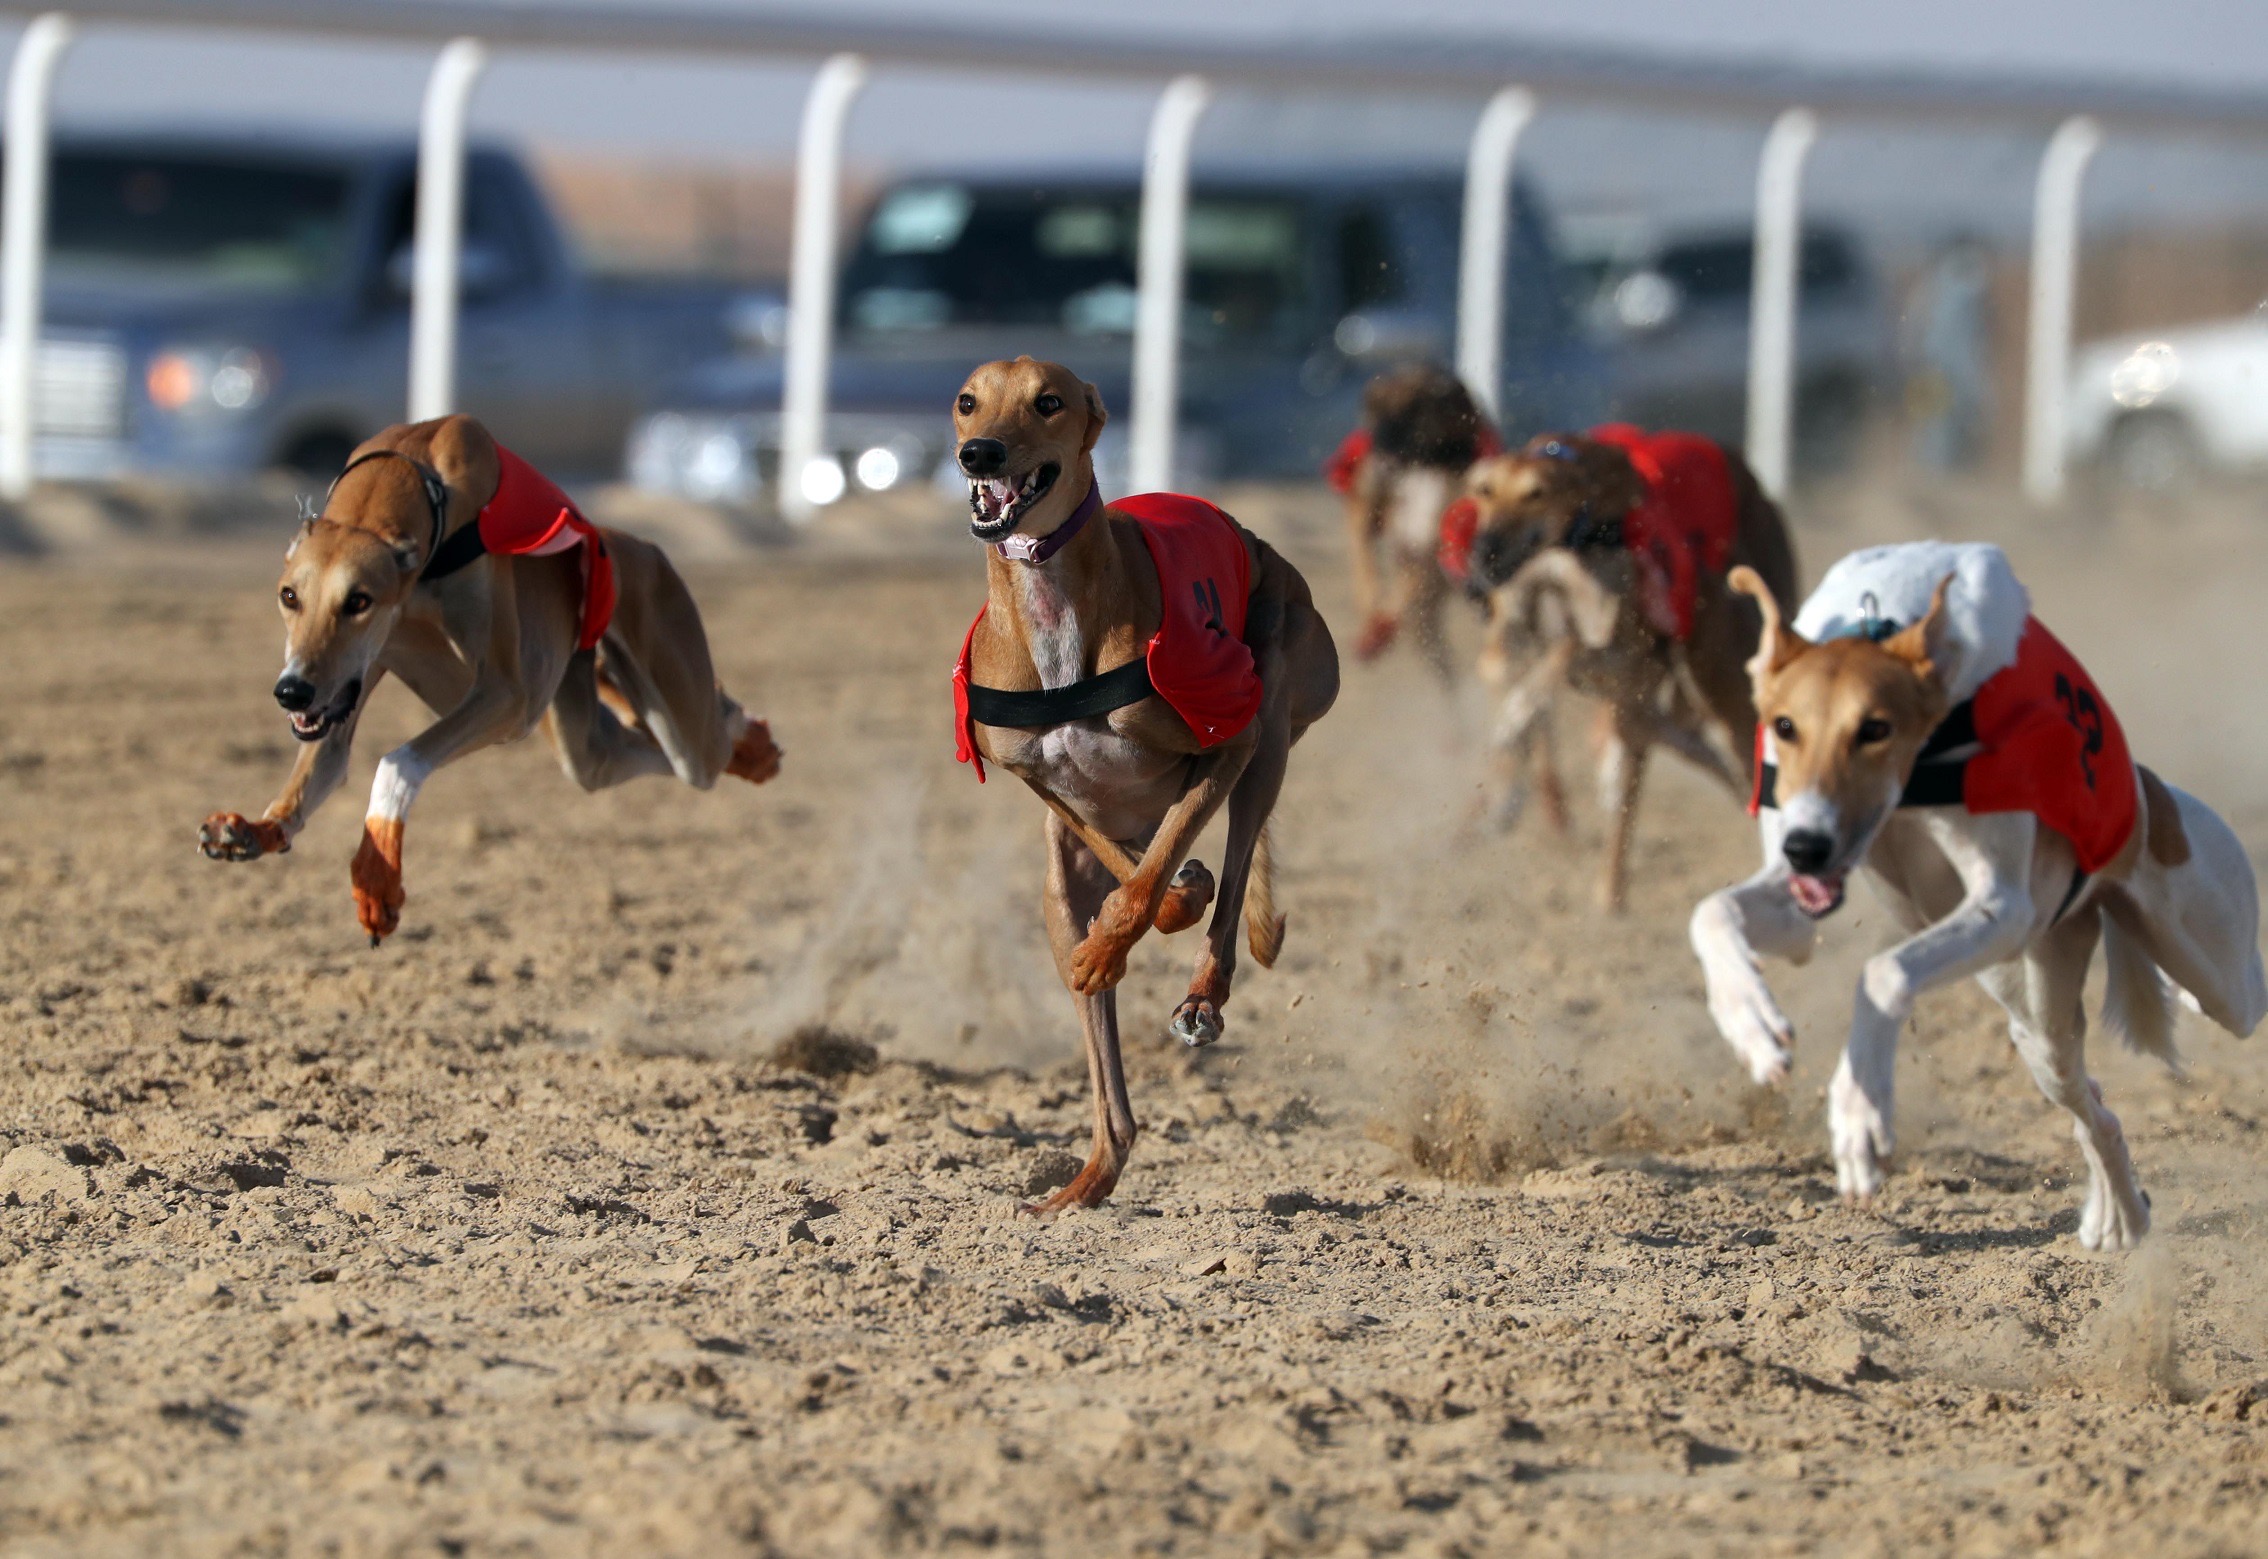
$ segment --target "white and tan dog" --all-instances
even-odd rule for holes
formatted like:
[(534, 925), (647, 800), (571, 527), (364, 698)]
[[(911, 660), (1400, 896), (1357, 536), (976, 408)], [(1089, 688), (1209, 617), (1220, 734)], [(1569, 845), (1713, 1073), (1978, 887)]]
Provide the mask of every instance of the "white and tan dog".
[(2098, 940), (2109, 970), (2103, 1018), (2135, 1048), (2171, 1061), (2174, 988), (2221, 1028), (2247, 1036), (2268, 1012), (2255, 879), (2241, 843), (2216, 813), (2132, 762), (2113, 716), (2075, 661), (2030, 616), (2029, 598), (1997, 547), (1930, 542), (1870, 549), (1839, 562), (1788, 627), (1768, 588), (1746, 569), (1731, 579), (1765, 608), (1761, 646), (1750, 664), (1766, 759), (1758, 782), (1764, 865), (1755, 876), (1704, 899), (1690, 922), (1714, 1020), (1761, 1084), (1785, 1080), (1793, 1029), (1759, 974), (1758, 953), (1802, 963), (1813, 951), (1816, 921), (1840, 906), (1846, 873), (1863, 866), (1908, 936), (1864, 965), (1847, 1045), (1830, 1088), (1830, 1129), (1840, 1191), (1850, 1199), (1877, 1192), (1891, 1147), (1896, 1042), (1920, 992), (1972, 974), (2009, 1014), (2011, 1038), (2044, 1094), (2070, 1112), (2091, 1176), (2077, 1232), (2088, 1249), (2129, 1249), (2146, 1234), (2150, 1218), (2118, 1122), (2085, 1069), (2082, 988)]

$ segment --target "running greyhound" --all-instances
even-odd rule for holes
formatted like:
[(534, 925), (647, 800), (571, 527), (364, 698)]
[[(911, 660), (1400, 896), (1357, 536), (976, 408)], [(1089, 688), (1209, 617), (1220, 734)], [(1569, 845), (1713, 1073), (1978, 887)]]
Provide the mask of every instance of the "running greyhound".
[(1153, 926), (1168, 933), (1194, 924), (1213, 896), (1213, 879), (1187, 852), (1224, 801), (1229, 821), (1217, 902), (1187, 995), (1170, 1017), (1171, 1032), (1195, 1047), (1221, 1035), (1242, 928), (1263, 967), (1276, 961), (1286, 924), (1273, 905), (1266, 828), (1295, 742), (1336, 700), (1337, 650), (1300, 574), (1274, 550), (1210, 504), (1170, 494), (1102, 503), (1091, 457), (1108, 416), (1098, 392), (1061, 365), (1022, 358), (979, 366), (954, 401), (958, 465), (971, 481), (972, 535), (987, 546), (988, 599), (965, 640), (956, 676), (958, 753), (982, 778), (987, 760), (1020, 777), (1048, 806), (1045, 917), (1055, 961), (1080, 1010), (1094, 1096), (1092, 1154), (1075, 1179), (1029, 1213), (1098, 1205), (1116, 1185), (1137, 1134), (1121, 1063), (1115, 992), (1133, 945)]
[(392, 672), (441, 717), (381, 760), (351, 876), (358, 917), (373, 946), (396, 929), (405, 898), (401, 874), (405, 814), (433, 771), (473, 751), (524, 736), (541, 722), (567, 774), (588, 791), (668, 772), (703, 790), (726, 772), (759, 784), (776, 774), (781, 758), (765, 722), (749, 718), (717, 683), (699, 613), (680, 578), (658, 547), (589, 523), (560, 492), (467, 416), (389, 427), (356, 450), (317, 515), (303, 523), (288, 551), (277, 598), (286, 628), (285, 667), (273, 691), (302, 747), (282, 792), (257, 819), (217, 812), (200, 827), (200, 849), (215, 861), (248, 861), (289, 850), (295, 834), (344, 778), (358, 718), (381, 678)]

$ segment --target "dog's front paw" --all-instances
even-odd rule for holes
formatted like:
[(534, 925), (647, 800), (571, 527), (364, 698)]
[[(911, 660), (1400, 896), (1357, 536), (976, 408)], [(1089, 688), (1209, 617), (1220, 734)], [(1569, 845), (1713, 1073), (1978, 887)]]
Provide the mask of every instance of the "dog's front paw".
[(257, 859), (263, 855), (284, 853), (290, 849), (290, 841), (280, 822), (266, 818), (250, 819), (236, 813), (216, 813), (204, 821), (199, 830), (199, 849), (206, 857), (218, 861), (243, 862)]
[(364, 837), (350, 868), (358, 919), (374, 947), (397, 928), (406, 896), (401, 880), (402, 826), (398, 821), (372, 819), (366, 822)]
[(1128, 954), (1136, 938), (1114, 933), (1098, 924), (1073, 950), (1069, 960), (1071, 989), (1080, 996), (1093, 996), (1113, 988), (1124, 979)]
[(1884, 1166), (1895, 1145), (1888, 1118), (1845, 1071), (1839, 1072), (1830, 1088), (1829, 1117), (1832, 1148), (1837, 1170), (1838, 1192), (1847, 1201), (1867, 1201), (1879, 1193), (1884, 1182)]
[(1354, 653), (1358, 660), (1366, 661), (1374, 659), (1390, 647), (1398, 635), (1400, 626), (1399, 618), (1390, 613), (1380, 612), (1373, 614), (1365, 623), (1355, 642)]
[(1791, 1063), (1792, 1027), (1761, 978), (1751, 971), (1745, 979), (1711, 983), (1708, 1006), (1722, 1034), (1737, 1052), (1759, 1086), (1778, 1086), (1787, 1080)]
[(750, 719), (734, 746), (725, 771), (754, 784), (764, 783), (780, 772), (783, 754), (771, 735), (767, 721)]

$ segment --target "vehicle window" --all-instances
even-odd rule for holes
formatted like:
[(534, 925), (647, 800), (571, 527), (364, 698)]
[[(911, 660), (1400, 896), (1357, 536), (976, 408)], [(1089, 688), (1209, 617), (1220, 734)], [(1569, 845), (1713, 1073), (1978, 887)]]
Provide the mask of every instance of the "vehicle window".
[[(854, 331), (890, 333), (973, 325), (1029, 325), (1105, 334), (1129, 334), (1134, 326), (1139, 204), (1134, 190), (986, 189), (955, 185), (920, 185), (893, 190), (878, 203), (845, 272), (841, 322)], [(1188, 215), (1186, 304), (1192, 330), (1234, 337), (1275, 329), (1302, 300), (1304, 270), (1298, 208), (1287, 201), (1193, 198)]]
[(1188, 321), (1202, 332), (1234, 337), (1271, 335), (1294, 321), (1306, 288), (1299, 209), (1287, 201), (1193, 199), (1188, 212), (1185, 293)]
[(1860, 281), (1859, 261), (1850, 242), (1838, 233), (1810, 233), (1802, 241), (1799, 261), (1802, 287), (1806, 293), (1838, 291), (1855, 285)]
[[(533, 243), (518, 216), (518, 206), (504, 177), (493, 167), (476, 166), (469, 171), (462, 243), (469, 263), (476, 254), (482, 270), (476, 276), (468, 270), (467, 282), (477, 281), (477, 294), (490, 296), (520, 289), (534, 282), (536, 267)], [(390, 208), (382, 250), (401, 277), (408, 273), (398, 260), (414, 245), (416, 189), (414, 179), (401, 185)]]
[(955, 186), (906, 188), (889, 193), (879, 204), (870, 225), (870, 240), (875, 251), (884, 254), (933, 254), (951, 249), (965, 229), (974, 204), (968, 191)]
[(173, 282), (249, 291), (295, 291), (334, 277), (342, 261), (349, 182), (342, 172), (256, 159), (171, 155), (149, 156), (65, 150), (56, 155), (51, 175), (48, 264), (59, 277), (80, 281)]
[[(1744, 301), (1751, 295), (1753, 240), (1743, 237), (1677, 243), (1664, 249), (1657, 268), (1678, 284), (1686, 297), (1695, 302)], [(1813, 295), (1849, 288), (1860, 280), (1859, 263), (1850, 241), (1839, 233), (1814, 231), (1804, 234), (1799, 253), (1799, 269), (1803, 293)]]
[(1349, 313), (1377, 305), (1400, 302), (1407, 296), (1408, 280), (1393, 242), (1391, 229), (1383, 213), (1374, 208), (1357, 208), (1345, 214), (1338, 224), (1337, 253), (1342, 285), (1342, 310)]
[(1680, 243), (1664, 249), (1657, 268), (1680, 288), (1686, 298), (1696, 302), (1746, 300), (1751, 292), (1752, 244), (1747, 238)]

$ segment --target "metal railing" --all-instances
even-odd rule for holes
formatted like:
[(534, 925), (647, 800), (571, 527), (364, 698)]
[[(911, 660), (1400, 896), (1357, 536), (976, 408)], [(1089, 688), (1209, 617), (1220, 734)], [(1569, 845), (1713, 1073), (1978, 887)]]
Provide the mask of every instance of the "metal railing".
[(821, 11), (488, 0), (68, 0), (27, 28), (8, 77), (5, 211), (0, 211), (0, 498), (22, 498), (32, 485), (47, 143), (54, 74), (74, 35), (73, 19), (377, 38), (443, 39), (421, 114), (408, 415), (423, 419), (452, 408), (463, 173), (469, 100), (490, 47), (518, 45), (611, 51), (825, 57), (806, 103), (798, 152), (778, 502), (790, 519), (810, 519), (821, 493), (809, 480), (824, 443), (846, 123), (872, 61), (1168, 80), (1152, 122), (1143, 170), (1130, 446), (1136, 483), (1165, 484), (1172, 472), (1189, 159), (1213, 81), (1278, 88), (1487, 92), (1467, 154), (1455, 366), (1492, 409), (1500, 388), (1509, 192), (1518, 139), (1544, 100), (1625, 101), (1661, 110), (1775, 114), (1758, 170), (1747, 426), (1748, 455), (1769, 491), (1785, 491), (1792, 443), (1803, 162), (1825, 116), (2055, 126), (2041, 165), (2034, 219), (2023, 469), (2026, 493), (2044, 503), (2060, 494), (2081, 180), (2104, 125), (2268, 133), (2268, 95), (1894, 71), (1801, 71), (1672, 61), (1664, 57), (1393, 35), (1318, 43), (1177, 42), (1159, 35), (833, 19)]

